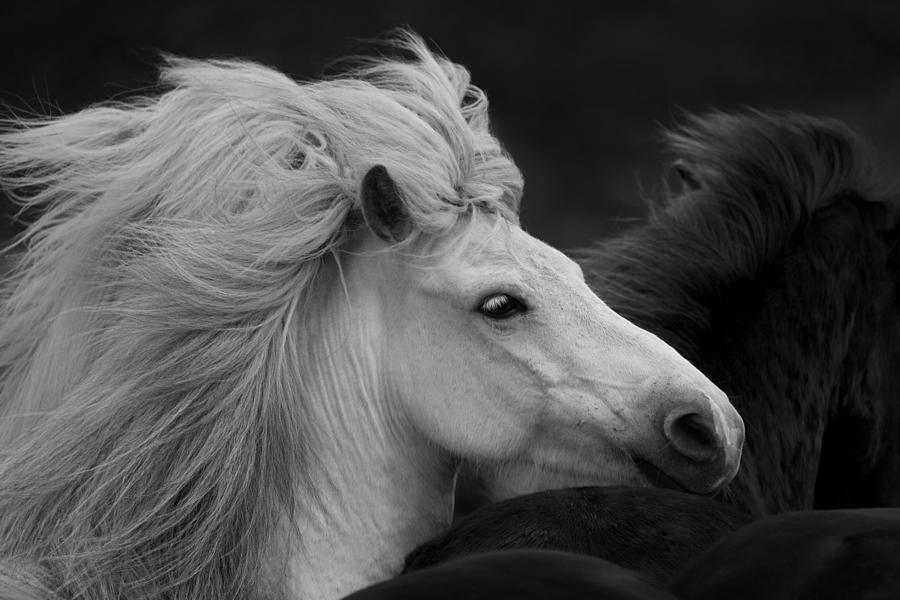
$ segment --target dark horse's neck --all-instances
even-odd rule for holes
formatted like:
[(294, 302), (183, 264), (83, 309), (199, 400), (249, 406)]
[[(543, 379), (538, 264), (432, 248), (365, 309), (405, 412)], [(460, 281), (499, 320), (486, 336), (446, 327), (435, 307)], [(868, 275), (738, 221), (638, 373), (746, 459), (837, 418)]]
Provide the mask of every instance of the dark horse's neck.
[(883, 401), (894, 369), (886, 367), (897, 338), (896, 268), (891, 272), (890, 257), (898, 237), (885, 225), (897, 219), (885, 204), (863, 200), (869, 173), (859, 162), (852, 137), (837, 126), (794, 116), (774, 117), (753, 113), (740, 116), (715, 116), (673, 135), (673, 145), (686, 161), (681, 166), (689, 189), (666, 205), (649, 224), (594, 248), (582, 260), (590, 284), (613, 309), (667, 341), (726, 391), (745, 420), (747, 435), (743, 466), (728, 494), (733, 501), (756, 513), (851, 505), (898, 504), (896, 450), (886, 447), (898, 438), (892, 403)]

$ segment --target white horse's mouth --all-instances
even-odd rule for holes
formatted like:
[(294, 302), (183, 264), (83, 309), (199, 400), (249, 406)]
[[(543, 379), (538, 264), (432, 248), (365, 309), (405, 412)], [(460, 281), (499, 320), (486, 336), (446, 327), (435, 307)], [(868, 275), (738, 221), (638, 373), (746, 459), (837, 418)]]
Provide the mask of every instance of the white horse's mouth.
[[(497, 465), (495, 473), (501, 474), (507, 488), (504, 498), (512, 491), (514, 496), (546, 489), (588, 486), (613, 486), (632, 485), (642, 487), (657, 485), (639, 469), (628, 468), (618, 469), (611, 473), (606, 473), (573, 468), (569, 465), (552, 464), (522, 460), (510, 460)], [(539, 481), (540, 487), (534, 486)]]
[(654, 487), (670, 489), (682, 492), (691, 493), (689, 490), (654, 464), (646, 460), (639, 457), (631, 457), (634, 463), (640, 473), (650, 486)]

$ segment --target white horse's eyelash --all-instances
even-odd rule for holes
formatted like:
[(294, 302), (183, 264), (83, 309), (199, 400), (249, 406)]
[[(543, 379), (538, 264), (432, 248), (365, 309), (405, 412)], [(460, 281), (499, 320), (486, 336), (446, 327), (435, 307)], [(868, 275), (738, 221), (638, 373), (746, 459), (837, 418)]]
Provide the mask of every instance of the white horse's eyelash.
[(496, 294), (483, 301), (482, 305), (482, 309), (488, 311), (495, 311), (500, 309), (507, 305), (510, 301), (510, 297), (505, 294)]

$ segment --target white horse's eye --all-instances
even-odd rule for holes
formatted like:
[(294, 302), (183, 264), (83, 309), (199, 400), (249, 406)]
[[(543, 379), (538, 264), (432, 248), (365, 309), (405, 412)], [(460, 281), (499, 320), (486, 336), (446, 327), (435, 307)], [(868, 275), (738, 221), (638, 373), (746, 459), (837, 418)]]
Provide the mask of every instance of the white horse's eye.
[(501, 293), (490, 295), (483, 299), (479, 307), (479, 311), (487, 317), (500, 320), (509, 318), (515, 315), (526, 311), (526, 307), (523, 302), (507, 294)]

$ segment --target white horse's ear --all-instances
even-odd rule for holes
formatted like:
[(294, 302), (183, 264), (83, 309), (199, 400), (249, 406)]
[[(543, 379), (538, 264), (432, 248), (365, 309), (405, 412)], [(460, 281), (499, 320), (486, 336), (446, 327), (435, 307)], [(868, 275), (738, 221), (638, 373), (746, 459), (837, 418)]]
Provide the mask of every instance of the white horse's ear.
[(363, 212), (363, 216), (368, 226), (374, 233), (387, 242), (394, 243), (402, 241), (411, 232), (411, 222), (409, 214), (404, 205), (398, 189), (395, 183), (384, 166), (378, 165), (371, 168), (364, 177), (361, 187), (361, 201)]

